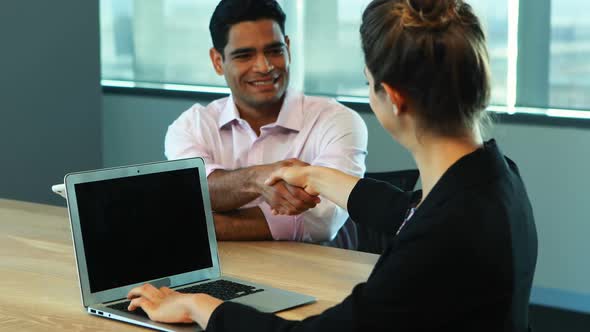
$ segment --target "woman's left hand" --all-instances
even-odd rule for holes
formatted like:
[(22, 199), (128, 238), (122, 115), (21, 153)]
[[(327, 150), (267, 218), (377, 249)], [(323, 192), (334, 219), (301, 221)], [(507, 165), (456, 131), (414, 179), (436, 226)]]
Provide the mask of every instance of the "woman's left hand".
[(190, 294), (180, 293), (166, 287), (157, 288), (150, 284), (145, 284), (131, 290), (126, 297), (131, 300), (128, 310), (132, 311), (140, 307), (146, 312), (151, 320), (168, 323), (189, 323), (196, 321), (201, 327), (206, 328), (209, 318), (213, 312), (223, 301), (204, 294)]

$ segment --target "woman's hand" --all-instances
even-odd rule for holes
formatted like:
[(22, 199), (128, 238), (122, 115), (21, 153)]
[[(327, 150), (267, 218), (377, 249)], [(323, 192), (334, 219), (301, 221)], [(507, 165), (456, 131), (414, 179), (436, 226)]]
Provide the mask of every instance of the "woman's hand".
[(128, 310), (132, 311), (140, 307), (146, 312), (151, 320), (160, 322), (171, 323), (189, 323), (196, 321), (201, 327), (206, 328), (210, 317), (213, 312), (223, 301), (204, 294), (187, 294), (177, 292), (167, 287), (156, 288), (150, 284), (144, 284), (144, 285), (133, 289), (128, 293), (127, 298), (131, 300)]
[(314, 166), (307, 166), (293, 165), (291, 166), (284, 166), (273, 172), (265, 182), (265, 184), (271, 186), (278, 182), (282, 180), (286, 182), (291, 185), (302, 188), (310, 195), (314, 196), (318, 196), (319, 192), (310, 184), (308, 176), (310, 171)]
[[(311, 197), (316, 197), (318, 204), (320, 200), (318, 196), (319, 192), (312, 187), (308, 182), (307, 171), (312, 166), (296, 164), (284, 166), (273, 172), (270, 175), (264, 184), (270, 187), (272, 187), (281, 183), (285, 183), (292, 188), (301, 188)], [(275, 214), (289, 215), (288, 210), (272, 208), (272, 213)]]
[[(307, 166), (291, 165), (279, 169), (273, 172), (265, 182), (266, 185), (272, 185), (281, 180), (286, 182), (291, 185), (303, 188), (309, 195), (316, 196), (321, 195), (346, 210), (349, 195), (360, 178), (347, 174), (335, 169), (319, 166)], [(273, 213), (282, 213), (282, 211), (273, 211)]]

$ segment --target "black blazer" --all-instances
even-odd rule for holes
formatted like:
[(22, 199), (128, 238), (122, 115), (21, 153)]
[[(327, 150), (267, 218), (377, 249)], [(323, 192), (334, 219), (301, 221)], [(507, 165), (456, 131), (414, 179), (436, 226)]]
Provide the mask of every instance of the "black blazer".
[(368, 179), (360, 179), (349, 197), (348, 206), (351, 219), (392, 235), (389, 245), (378, 261), (366, 283), (358, 284), (344, 301), (319, 315), (308, 318), (300, 322), (290, 321), (238, 304), (227, 302), (217, 308), (210, 319), (208, 330), (215, 331), (525, 331), (528, 327), (528, 306), (537, 254), (537, 239), (532, 210), (516, 165), (502, 155), (493, 140), (485, 143), (484, 147), (462, 158), (448, 169), (403, 228), (395, 235), (417, 193), (403, 192), (386, 183)]

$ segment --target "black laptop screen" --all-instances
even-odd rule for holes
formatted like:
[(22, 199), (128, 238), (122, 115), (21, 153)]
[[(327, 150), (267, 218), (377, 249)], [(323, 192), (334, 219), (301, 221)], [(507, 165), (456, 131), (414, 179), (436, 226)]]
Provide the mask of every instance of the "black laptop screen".
[(77, 184), (75, 188), (91, 293), (127, 285), (211, 267), (212, 263), (198, 169), (194, 168)]

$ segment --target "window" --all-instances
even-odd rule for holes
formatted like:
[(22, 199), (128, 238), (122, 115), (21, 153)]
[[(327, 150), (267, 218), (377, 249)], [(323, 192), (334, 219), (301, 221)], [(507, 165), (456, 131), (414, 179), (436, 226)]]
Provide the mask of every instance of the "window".
[(367, 96), (366, 80), (363, 73), (364, 63), (360, 42), (359, 28), (362, 12), (370, 0), (337, 0), (319, 1), (309, 0), (303, 1), (303, 46), (305, 51), (303, 55), (304, 63), (304, 91), (324, 95), (359, 96), (363, 97)]
[(551, 32), (550, 55), (549, 84), (549, 106), (559, 108), (584, 109), (590, 109), (590, 22), (586, 16), (590, 9), (590, 2), (581, 0), (559, 0), (551, 9)]
[[(316, 1), (304, 1), (304, 44), (305, 78), (304, 90), (311, 93), (329, 95), (366, 97), (367, 93), (364, 77), (362, 73), (364, 65), (359, 35), (359, 28), (363, 10), (371, 0), (342, 0)], [(493, 88), (492, 103), (503, 106), (506, 102), (508, 55), (508, 25), (507, 21), (508, 10), (506, 1), (476, 0), (470, 2), (482, 20), (487, 32), (493, 80)], [(335, 13), (331, 17), (325, 13)]]
[[(551, 0), (470, 0), (471, 4), (482, 21), (487, 35), (492, 74), (492, 105), (497, 105), (504, 109), (535, 108), (537, 113), (550, 114), (538, 108), (590, 109), (590, 87), (590, 25), (583, 15), (590, 9), (590, 3), (582, 0), (562, 0), (551, 6)], [(219, 0), (156, 0), (144, 1), (122, 0), (101, 0), (101, 46), (103, 82), (114, 81), (134, 83), (138, 86), (148, 84), (165, 88), (171, 85), (200, 88), (204, 87), (225, 88), (225, 80), (213, 71), (208, 54), (211, 43), (208, 28), (209, 18)], [(287, 15), (287, 33), (291, 39), (292, 49), (291, 85), (310, 94), (367, 98), (367, 91), (363, 74), (363, 60), (358, 31), (362, 12), (370, 0), (279, 0)]]
[(211, 42), (208, 29), (209, 18), (219, 0), (154, 0), (144, 1), (122, 0), (101, 0), (101, 36), (102, 78), (108, 80), (125, 80), (151, 83), (223, 86), (226, 82), (214, 72), (210, 64), (209, 53)]
[(133, 6), (131, 1), (101, 0), (100, 5), (101, 64), (101, 75), (103, 79), (120, 80), (126, 80), (133, 81), (135, 77), (133, 70), (134, 55), (133, 34)]
[(484, 28), (486, 35), (490, 60), (492, 80), (492, 89), (491, 104), (500, 105), (505, 105), (508, 97), (507, 93), (508, 89), (507, 83), (509, 54), (508, 53), (508, 12), (507, 1), (475, 0), (467, 2), (472, 5)]

